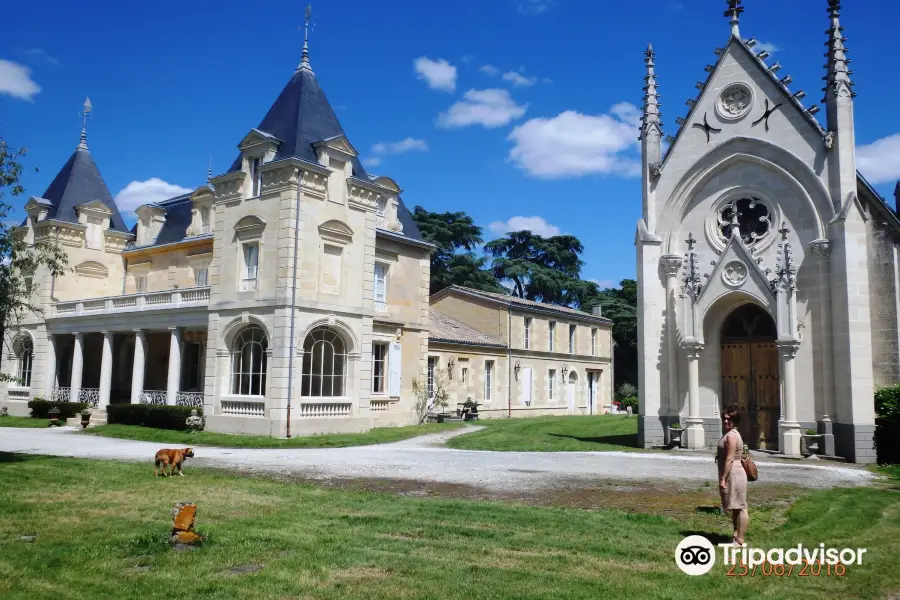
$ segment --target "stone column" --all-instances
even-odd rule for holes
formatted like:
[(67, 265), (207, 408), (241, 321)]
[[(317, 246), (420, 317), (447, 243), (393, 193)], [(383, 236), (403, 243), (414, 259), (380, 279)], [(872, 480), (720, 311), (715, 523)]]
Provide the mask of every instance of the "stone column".
[(83, 334), (79, 332), (74, 332), (74, 340), (70, 389), (70, 401), (75, 402), (79, 402), (82, 381), (83, 365)]
[(800, 442), (801, 436), (800, 425), (797, 421), (795, 358), (800, 342), (790, 341), (776, 343), (781, 357), (781, 369), (783, 384), (783, 397), (784, 421), (779, 424), (780, 444), (780, 450), (783, 455), (794, 457), (800, 457)]
[(99, 399), (97, 408), (100, 410), (105, 410), (109, 403), (112, 379), (113, 357), (113, 353), (112, 349), (113, 343), (113, 333), (107, 330), (101, 332), (103, 336), (101, 367), (99, 387)]
[(167, 405), (175, 405), (178, 391), (180, 386), (181, 368), (181, 328), (177, 327), (170, 327), (170, 347), (168, 369), (167, 394)]
[(683, 347), (687, 355), (688, 365), (689, 400), (689, 414), (686, 420), (685, 442), (688, 449), (697, 449), (705, 447), (705, 432), (700, 414), (699, 371), (699, 362), (700, 354), (703, 349), (703, 344), (695, 341), (684, 342)]
[(57, 360), (56, 353), (55, 336), (48, 332), (47, 336), (48, 340), (45, 356), (46, 363), (45, 368), (44, 395), (45, 399), (50, 400), (56, 383), (56, 378)]
[(819, 334), (821, 351), (823, 359), (822, 368), (823, 414), (818, 427), (819, 433), (823, 435), (823, 448), (825, 455), (831, 456), (835, 455), (833, 430), (834, 404), (834, 384), (832, 319), (830, 262), (831, 244), (830, 240), (815, 240), (810, 247), (813, 254), (818, 257), (818, 274), (820, 294), (820, 320), (821, 326)]
[(144, 330), (140, 329), (134, 329), (135, 337), (132, 381), (131, 392), (131, 404), (139, 404), (141, 394), (143, 390), (145, 365), (146, 334)]
[(674, 254), (668, 254), (661, 257), (666, 278), (666, 297), (667, 301), (666, 320), (667, 355), (666, 355), (668, 387), (668, 415), (673, 418), (679, 415), (678, 381), (676, 302), (678, 284), (677, 277), (680, 272), (682, 264), (682, 256)]

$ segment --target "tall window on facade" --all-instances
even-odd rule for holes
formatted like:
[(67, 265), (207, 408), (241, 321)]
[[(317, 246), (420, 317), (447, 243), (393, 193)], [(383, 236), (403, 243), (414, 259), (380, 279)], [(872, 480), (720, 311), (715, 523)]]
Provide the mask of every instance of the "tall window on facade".
[(33, 355), (33, 343), (30, 337), (22, 337), (18, 342), (16, 352), (18, 361), (17, 370), (17, 377), (19, 385), (26, 387), (31, 387), (31, 382)]
[(342, 397), (346, 395), (345, 385), (346, 381), (347, 353), (344, 341), (337, 333), (327, 327), (318, 327), (309, 333), (304, 342), (304, 349), (301, 391), (301, 396), (310, 397)]
[(385, 394), (385, 389), (386, 371), (388, 348), (388, 344), (384, 343), (373, 343), (373, 385), (372, 392), (376, 394)]
[(259, 170), (262, 160), (258, 157), (250, 159), (250, 176), (252, 183), (252, 192), (251, 197), (255, 197), (260, 194), (261, 186), (261, 175)]
[(596, 357), (597, 353), (597, 329), (592, 327), (591, 332), (591, 355)]
[(87, 248), (92, 249), (103, 250), (104, 236), (102, 228), (102, 219), (94, 217), (87, 217), (86, 244)]
[(555, 387), (556, 369), (550, 369), (548, 373), (548, 401), (555, 401)]
[(492, 397), (492, 389), (494, 365), (494, 361), (485, 361), (484, 391), (484, 400), (487, 402), (491, 401)]
[(259, 326), (251, 326), (242, 330), (236, 337), (232, 345), (232, 380), (231, 391), (232, 395), (251, 396), (264, 396), (266, 391), (267, 356), (268, 341), (265, 333)]
[(182, 358), (181, 383), (180, 389), (184, 391), (195, 392), (201, 391), (202, 384), (201, 377), (201, 363), (203, 359), (203, 345), (196, 342), (185, 342)]
[(468, 383), (468, 367), (462, 367), (461, 370), (461, 383), (465, 385), (466, 384)]
[(259, 245), (256, 243), (243, 244), (243, 268), (241, 286), (241, 291), (251, 291), (257, 289), (258, 266), (259, 254)]
[(531, 343), (531, 336), (532, 318), (526, 317), (524, 321), (524, 349), (530, 349)]
[(143, 293), (147, 291), (147, 276), (135, 276), (135, 284), (137, 293)]
[(208, 286), (208, 268), (199, 268), (194, 271), (195, 279), (195, 286), (199, 287), (203, 287)]
[(576, 350), (576, 325), (569, 325), (569, 353), (574, 354)]
[(386, 301), (386, 286), (387, 266), (382, 263), (375, 263), (374, 272), (374, 306), (375, 310), (383, 312), (387, 310)]
[(553, 352), (555, 348), (555, 339), (556, 323), (551, 321), (549, 324), (548, 349), (551, 352)]
[(210, 211), (209, 207), (202, 207), (199, 209), (200, 223), (200, 233), (205, 234), (210, 233), (211, 229), (210, 222)]
[(437, 358), (435, 357), (429, 357), (427, 365), (427, 391), (429, 398), (433, 398), (435, 394), (435, 382)]

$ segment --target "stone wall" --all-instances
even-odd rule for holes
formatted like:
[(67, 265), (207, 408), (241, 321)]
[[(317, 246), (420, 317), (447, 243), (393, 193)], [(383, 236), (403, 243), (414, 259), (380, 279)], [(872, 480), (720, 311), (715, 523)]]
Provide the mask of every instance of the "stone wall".
[(867, 239), (868, 245), (869, 287), (871, 313), (873, 372), (875, 387), (890, 386), (900, 381), (900, 348), (898, 348), (898, 291), (897, 287), (898, 263), (897, 246), (889, 227), (874, 215), (866, 222), (868, 233)]

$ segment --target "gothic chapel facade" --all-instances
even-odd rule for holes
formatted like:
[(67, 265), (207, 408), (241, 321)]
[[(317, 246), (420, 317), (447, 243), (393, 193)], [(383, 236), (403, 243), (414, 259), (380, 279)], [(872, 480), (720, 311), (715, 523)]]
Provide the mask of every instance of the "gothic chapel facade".
[(740, 1), (729, 1), (731, 33), (694, 100), (664, 155), (653, 48), (647, 50), (641, 141), (643, 165), (643, 208), (636, 235), (639, 306), (638, 314), (640, 415), (639, 438), (645, 448), (669, 441), (668, 425), (678, 422), (684, 427), (683, 441), (691, 448), (714, 445), (721, 434), (720, 413), (735, 404), (743, 415), (739, 429), (747, 445), (800, 457), (801, 436), (810, 428), (823, 434), (824, 453), (857, 462), (874, 462), (874, 389), (900, 381), (897, 315), (900, 220), (855, 168), (854, 91), (840, 21), (840, 0), (828, 0), (827, 62), (824, 93), (825, 127), (814, 118), (819, 106), (804, 107), (804, 93), (787, 89), (792, 77), (779, 73), (780, 64), (766, 64), (767, 52), (754, 50), (755, 40), (742, 38), (739, 28)]

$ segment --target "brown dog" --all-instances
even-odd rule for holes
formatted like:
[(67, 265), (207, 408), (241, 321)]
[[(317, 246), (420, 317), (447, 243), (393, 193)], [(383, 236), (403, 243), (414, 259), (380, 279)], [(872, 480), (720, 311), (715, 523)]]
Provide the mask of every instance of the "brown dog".
[[(178, 474), (183, 476), (182, 467), (184, 459), (194, 457), (193, 448), (184, 448), (182, 449), (163, 449), (158, 451), (155, 456), (155, 475), (158, 476), (160, 471), (160, 466), (163, 476), (174, 475), (174, 471), (177, 467)], [(169, 474), (165, 473), (168, 466)]]

